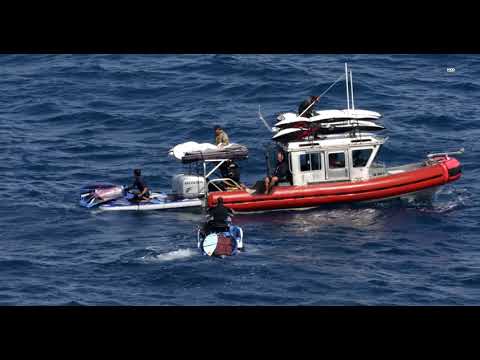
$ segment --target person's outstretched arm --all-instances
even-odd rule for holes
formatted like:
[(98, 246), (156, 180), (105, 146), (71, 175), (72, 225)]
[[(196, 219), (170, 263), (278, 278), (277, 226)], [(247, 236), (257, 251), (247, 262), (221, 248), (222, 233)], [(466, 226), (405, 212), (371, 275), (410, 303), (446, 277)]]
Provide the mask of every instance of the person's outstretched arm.
[(138, 196), (140, 197), (144, 196), (144, 194), (148, 191), (148, 187), (146, 186), (145, 186), (142, 192), (140, 192)]

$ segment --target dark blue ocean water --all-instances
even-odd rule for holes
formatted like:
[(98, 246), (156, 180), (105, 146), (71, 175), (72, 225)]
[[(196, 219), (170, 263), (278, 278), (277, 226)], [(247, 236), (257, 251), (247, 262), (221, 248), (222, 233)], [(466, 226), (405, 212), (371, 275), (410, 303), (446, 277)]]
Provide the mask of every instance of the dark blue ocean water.
[[(480, 304), (479, 146), (480, 128), (480, 55), (64, 55), (0, 55), (0, 140), (1, 144), (0, 263), (0, 304), (31, 305), (83, 304), (88, 305), (273, 305)], [(259, 104), (265, 117), (272, 121), (276, 113), (294, 110), (306, 96), (323, 92), (342, 72), (344, 61), (348, 61), (354, 73), (355, 107), (381, 112), (390, 140), (385, 144), (384, 159), (390, 165), (421, 160), (428, 153), (466, 148), (466, 153), (460, 157), (464, 173), (462, 179), (441, 189), (432, 205), (398, 202), (236, 216), (236, 223), (244, 228), (247, 252), (224, 260), (201, 256), (196, 250), (195, 227), (203, 219), (200, 211), (174, 211), (99, 213), (79, 207), (79, 188), (95, 180), (124, 184), (130, 180), (131, 168), (140, 167), (153, 190), (169, 191), (171, 176), (183, 168), (166, 156), (169, 147), (188, 140), (213, 142), (212, 126), (218, 123), (227, 127), (231, 140), (249, 146), (250, 158), (242, 164), (242, 180), (251, 183), (265, 175), (263, 148), (270, 137), (256, 115)], [(317, 108), (346, 108), (344, 83), (339, 83), (324, 97)], [(455, 73), (446, 72), (447, 67), (455, 67)]]

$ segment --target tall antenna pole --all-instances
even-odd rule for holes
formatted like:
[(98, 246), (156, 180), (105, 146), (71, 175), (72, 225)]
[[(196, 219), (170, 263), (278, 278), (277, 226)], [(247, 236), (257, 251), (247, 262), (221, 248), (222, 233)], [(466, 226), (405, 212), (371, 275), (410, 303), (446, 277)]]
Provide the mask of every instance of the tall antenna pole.
[[(355, 108), (354, 102), (353, 87), (352, 72), (350, 69), (350, 87), (351, 97), (352, 109), (354, 112)], [(357, 117), (356, 121), (357, 125), (357, 135), (362, 136), (361, 134), (362, 134), (360, 130), (358, 130), (359, 121)]]
[(349, 93), (349, 89), (348, 72), (348, 67), (346, 62), (345, 65), (345, 72), (346, 84), (347, 102), (347, 109), (350, 110)]
[(351, 96), (352, 110), (355, 110), (354, 102), (353, 89), (352, 72), (350, 69), (350, 86)]

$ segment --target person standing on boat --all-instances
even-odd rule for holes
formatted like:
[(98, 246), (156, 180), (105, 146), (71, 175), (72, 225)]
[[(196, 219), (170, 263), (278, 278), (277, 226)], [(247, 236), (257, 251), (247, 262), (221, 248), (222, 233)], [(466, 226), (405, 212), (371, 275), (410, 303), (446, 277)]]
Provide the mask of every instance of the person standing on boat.
[(141, 169), (134, 169), (133, 173), (134, 175), (134, 183), (130, 186), (126, 187), (125, 190), (128, 191), (134, 188), (137, 188), (139, 192), (134, 194), (134, 198), (131, 200), (136, 201), (148, 200), (150, 196), (150, 192), (148, 187), (143, 179), (141, 175)]
[[(303, 113), (302, 117), (306, 117), (309, 118), (315, 115), (314, 112), (314, 105), (311, 104), (314, 104), (319, 98), (319, 96), (309, 96), (307, 99), (300, 104), (298, 110), (298, 114), (299, 116)], [(306, 112), (305, 110), (308, 108)]]
[(268, 176), (264, 178), (265, 188), (265, 194), (271, 193), (272, 188), (281, 181), (289, 181), (290, 172), (289, 168), (288, 163), (285, 159), (285, 154), (281, 151), (277, 151), (277, 165), (272, 176)]
[(215, 135), (215, 142), (218, 147), (223, 147), (227, 145), (229, 145), (229, 138), (228, 136), (221, 127), (222, 126), (217, 125), (214, 127)]

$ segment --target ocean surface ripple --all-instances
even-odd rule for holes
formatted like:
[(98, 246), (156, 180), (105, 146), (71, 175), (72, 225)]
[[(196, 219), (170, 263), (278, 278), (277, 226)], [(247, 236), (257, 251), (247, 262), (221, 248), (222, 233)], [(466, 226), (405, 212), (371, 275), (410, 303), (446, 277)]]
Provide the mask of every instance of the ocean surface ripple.
[[(480, 56), (474, 55), (90, 55), (0, 55), (0, 135), (2, 150), (0, 195), (9, 201), (0, 204), (0, 305), (448, 305), (480, 305), (480, 246), (478, 160), (480, 85)], [(384, 147), (384, 161), (392, 165), (421, 160), (428, 153), (465, 148), (462, 179), (441, 189), (431, 205), (394, 201), (377, 204), (333, 206), (321, 209), (238, 215), (235, 220), (245, 231), (246, 252), (224, 260), (201, 256), (196, 249), (195, 231), (203, 216), (200, 211), (177, 211), (98, 213), (78, 206), (79, 188), (91, 182), (129, 183), (132, 168), (141, 167), (150, 186), (157, 191), (169, 191), (171, 176), (182, 170), (182, 166), (167, 157), (167, 150), (184, 141), (213, 142), (213, 125), (224, 124), (232, 140), (250, 147), (250, 158), (241, 164), (243, 181), (250, 184), (263, 177), (265, 169), (263, 150), (270, 136), (257, 117), (258, 105), (270, 123), (279, 112), (293, 111), (305, 97), (323, 92), (342, 72), (346, 60), (353, 70), (356, 107), (381, 112), (389, 140)], [(346, 108), (344, 83), (335, 86), (321, 101), (318, 108)], [(448, 67), (455, 67), (455, 73), (446, 72)]]

